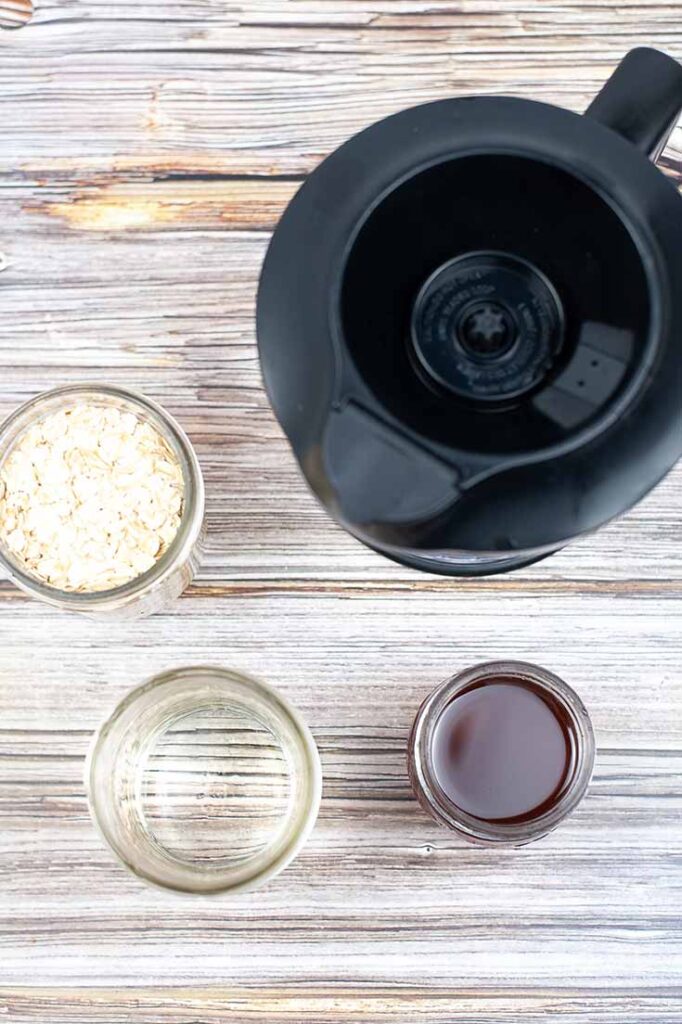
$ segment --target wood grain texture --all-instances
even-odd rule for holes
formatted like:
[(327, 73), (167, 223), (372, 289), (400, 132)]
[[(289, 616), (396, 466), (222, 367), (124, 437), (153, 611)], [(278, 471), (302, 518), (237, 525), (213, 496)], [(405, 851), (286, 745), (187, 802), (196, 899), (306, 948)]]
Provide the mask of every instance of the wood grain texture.
[(428, 989), (402, 990), (337, 987), (324, 993), (312, 988), (294, 991), (286, 988), (189, 990), (175, 989), (136, 990), (134, 994), (122, 989), (53, 989), (0, 992), (0, 1010), (25, 1024), (70, 1024), (75, 1020), (86, 1020), (91, 1024), (220, 1024), (226, 1021), (267, 1021), (271, 1024), (299, 1024), (304, 1020), (319, 1024), (345, 1024), (356, 1019), (364, 1024), (494, 1024), (506, 1020), (529, 1022), (572, 1022), (587, 1019), (593, 1024), (620, 1024), (624, 1021), (635, 1021), (639, 1024), (679, 1024), (679, 1003), (676, 997), (651, 992), (595, 993), (590, 998), (589, 1018), (585, 1017), (584, 995), (578, 990), (515, 990), (488, 992), (477, 990)]
[[(217, 1021), (470, 1024), (548, 1020), (608, 1024), (676, 1024), (682, 1017), (682, 469), (620, 521), (523, 573), (467, 583), (419, 575), (373, 555), (332, 524), (306, 490), (261, 389), (254, 342), (254, 301), (259, 269), (272, 226), (307, 172), (354, 131), (407, 105), (459, 93), (513, 93), (583, 109), (626, 48), (645, 42), (682, 57), (680, 2), (360, 0), (120, 0), (44, 0), (27, 27), (0, 36), (0, 416), (42, 389), (67, 381), (107, 379), (143, 389), (180, 417), (196, 445), (207, 481), (209, 542), (205, 567), (192, 589), (164, 616), (113, 628), (40, 608), (3, 583), (0, 597), (0, 1019), (35, 1024), (213, 1024)], [(91, 731), (130, 687), (166, 667), (210, 661), (260, 674), (297, 702), (314, 731), (323, 758), (325, 788), (319, 824), (301, 857), (266, 890), (231, 900), (193, 901), (146, 889), (117, 867), (90, 824), (81, 778)], [(418, 704), (439, 680), (477, 659), (524, 656), (556, 670), (579, 690), (593, 715), (600, 754), (590, 795), (572, 819), (540, 844), (518, 851), (475, 851), (427, 820), (409, 794), (404, 761), (406, 736)], [(662, 164), (682, 184), (682, 127), (677, 128)]]

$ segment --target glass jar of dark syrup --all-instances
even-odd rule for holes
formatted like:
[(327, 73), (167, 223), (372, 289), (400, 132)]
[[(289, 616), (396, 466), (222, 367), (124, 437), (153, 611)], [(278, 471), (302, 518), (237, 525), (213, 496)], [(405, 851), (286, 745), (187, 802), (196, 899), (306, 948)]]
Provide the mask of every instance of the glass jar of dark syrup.
[(594, 735), (588, 713), (576, 693), (558, 677), (543, 669), (523, 662), (500, 661), (477, 665), (444, 682), (427, 698), (417, 714), (409, 742), (408, 765), (413, 789), (422, 806), (434, 818), (476, 844), (522, 846), (547, 834), (572, 812), (585, 794), (592, 773), (595, 751)]

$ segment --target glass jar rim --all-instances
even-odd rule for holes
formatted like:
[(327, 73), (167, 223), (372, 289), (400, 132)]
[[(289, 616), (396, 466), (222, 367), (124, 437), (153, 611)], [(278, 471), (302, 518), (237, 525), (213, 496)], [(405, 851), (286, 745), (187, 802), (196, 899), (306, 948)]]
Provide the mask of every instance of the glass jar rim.
[(0, 465), (22, 433), (64, 399), (81, 395), (93, 398), (110, 398), (127, 404), (152, 421), (165, 439), (170, 440), (181, 465), (185, 488), (182, 518), (176, 535), (166, 551), (150, 569), (122, 585), (108, 590), (79, 593), (50, 586), (25, 570), (0, 542), (0, 565), (16, 585), (33, 597), (56, 606), (67, 606), (75, 610), (94, 611), (110, 602), (124, 602), (151, 588), (160, 586), (177, 565), (189, 555), (201, 534), (205, 502), (203, 475), (193, 446), (179, 423), (160, 405), (140, 392), (112, 384), (96, 382), (90, 383), (83, 382), (60, 386), (41, 393), (21, 405), (0, 424)]
[[(486, 845), (523, 845), (542, 837), (552, 830), (577, 807), (585, 794), (592, 775), (595, 755), (595, 738), (589, 714), (578, 694), (557, 675), (539, 666), (524, 661), (500, 660), (477, 664), (445, 680), (426, 698), (416, 715), (408, 744), (408, 768), (415, 794), (426, 811), (439, 822), (457, 832), (470, 841)], [(437, 780), (432, 763), (433, 736), (440, 717), (455, 697), (479, 683), (496, 677), (514, 680), (532, 685), (558, 703), (569, 718), (575, 746), (572, 758), (571, 773), (558, 800), (549, 808), (535, 817), (519, 822), (483, 820), (458, 808), (446, 795)]]
[[(84, 768), (84, 780), (91, 816), (100, 834), (121, 864), (143, 881), (157, 888), (186, 895), (213, 896), (248, 891), (259, 887), (279, 874), (297, 856), (313, 829), (318, 815), (322, 792), (322, 768), (318, 749), (310, 729), (296, 708), (272, 686), (249, 674), (212, 665), (203, 665), (172, 669), (158, 674), (127, 693), (93, 735)], [(198, 883), (199, 870), (176, 861), (177, 878), (173, 880), (156, 876), (150, 871), (144, 871), (116, 840), (106, 822), (108, 809), (117, 814), (123, 813), (121, 800), (113, 799), (114, 794), (102, 795), (102, 779), (98, 777), (98, 762), (113, 731), (127, 712), (143, 703), (147, 697), (173, 686), (183, 687), (188, 695), (212, 681), (226, 698), (236, 699), (235, 692), (244, 699), (243, 707), (250, 709), (247, 697), (260, 701), (271, 709), (291, 730), (300, 764), (305, 766), (298, 800), (291, 799), (284, 823), (289, 824), (284, 845), (267, 847), (269, 854), (258, 868), (235, 881), (231, 880), (232, 868), (212, 872), (213, 884), (202, 886)], [(284, 752), (292, 747), (266, 723)], [(111, 773), (104, 770), (105, 785), (111, 785)], [(295, 774), (289, 763), (289, 778)]]

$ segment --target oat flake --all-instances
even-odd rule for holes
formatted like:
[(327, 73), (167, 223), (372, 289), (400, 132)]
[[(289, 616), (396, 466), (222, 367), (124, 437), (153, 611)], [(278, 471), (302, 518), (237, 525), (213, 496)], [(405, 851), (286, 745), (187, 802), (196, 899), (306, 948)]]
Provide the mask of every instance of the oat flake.
[(19, 436), (0, 470), (0, 536), (24, 570), (59, 590), (74, 592), (101, 592), (123, 585), (149, 570), (169, 547), (177, 533), (182, 518), (184, 486), (181, 464), (159, 431), (133, 413), (86, 401), (45, 417)]

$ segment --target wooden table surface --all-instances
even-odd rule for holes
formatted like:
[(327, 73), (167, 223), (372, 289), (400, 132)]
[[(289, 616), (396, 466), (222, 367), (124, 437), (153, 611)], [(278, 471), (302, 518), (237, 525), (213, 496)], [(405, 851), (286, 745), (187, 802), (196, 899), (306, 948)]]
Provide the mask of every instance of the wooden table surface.
[[(0, 1020), (39, 1024), (206, 1024), (223, 1021), (435, 1024), (552, 1021), (627, 1024), (679, 1024), (682, 1017), (682, 472), (677, 471), (629, 516), (526, 572), (469, 583), (416, 574), (372, 554), (332, 524), (305, 489), (261, 388), (254, 338), (254, 292), (268, 236), (288, 199), (321, 158), (354, 131), (409, 104), (457, 94), (510, 92), (582, 110), (625, 50), (645, 42), (682, 57), (681, 0), (193, 0), (40, 0), (32, 23), (0, 38), (0, 415), (44, 388), (71, 381), (105, 379), (142, 389), (178, 416), (196, 444), (208, 488), (209, 555), (197, 583), (169, 612), (137, 624), (100, 624), (42, 608), (3, 584), (0, 594)], [(83, 759), (92, 730), (128, 689), (164, 667), (217, 662), (265, 676), (299, 705), (314, 731), (323, 759), (325, 790), (318, 826), (300, 858), (264, 891), (227, 900), (194, 901), (147, 889), (117, 866), (90, 824), (82, 782)], [(578, 689), (593, 715), (599, 747), (594, 784), (579, 812), (552, 836), (526, 850), (494, 852), (470, 848), (428, 820), (410, 795), (404, 764), (409, 725), (420, 701), (442, 678), (480, 659), (505, 656), (528, 658), (554, 669)], [(677, 129), (662, 165), (682, 183), (682, 128)]]

